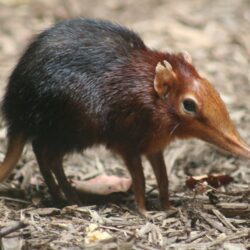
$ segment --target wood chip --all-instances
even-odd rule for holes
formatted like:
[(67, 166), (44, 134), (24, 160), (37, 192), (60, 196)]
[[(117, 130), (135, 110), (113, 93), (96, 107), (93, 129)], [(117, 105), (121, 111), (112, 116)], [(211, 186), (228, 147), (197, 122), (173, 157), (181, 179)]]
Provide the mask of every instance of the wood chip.
[(245, 203), (228, 203), (223, 202), (216, 204), (216, 206), (215, 206), (208, 204), (204, 204), (203, 207), (205, 210), (209, 210), (211, 211), (215, 208), (219, 210), (224, 216), (233, 217), (238, 216), (245, 217), (249, 215), (250, 215), (250, 205)]
[(237, 231), (237, 228), (236, 228), (231, 224), (229, 220), (227, 220), (227, 219), (223, 214), (222, 215), (220, 211), (216, 209), (212, 209), (213, 212), (222, 223), (230, 229), (234, 231)]
[(21, 236), (17, 236), (17, 237), (6, 238), (2, 238), (1, 241), (1, 250), (21, 250), (23, 247), (23, 243), (24, 241), (22, 237)]
[(40, 216), (51, 216), (60, 214), (60, 209), (54, 208), (40, 208), (27, 212), (29, 213), (36, 214)]
[(210, 216), (207, 216), (209, 215), (202, 212), (200, 212), (200, 216), (210, 225), (214, 228), (223, 233), (227, 232), (227, 229), (226, 228), (221, 225), (223, 224), (221, 224), (215, 220), (210, 218)]
[(16, 221), (18, 222), (14, 222), (9, 225), (5, 227), (0, 229), (0, 237), (3, 237), (16, 231), (29, 225), (27, 224), (29, 223), (22, 221)]

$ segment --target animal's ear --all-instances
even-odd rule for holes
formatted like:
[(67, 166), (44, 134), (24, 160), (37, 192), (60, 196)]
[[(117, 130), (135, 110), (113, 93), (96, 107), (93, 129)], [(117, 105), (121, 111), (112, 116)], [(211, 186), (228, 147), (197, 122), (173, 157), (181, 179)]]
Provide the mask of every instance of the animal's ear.
[(183, 51), (178, 54), (184, 59), (184, 60), (190, 64), (192, 64), (192, 58), (190, 54), (186, 51)]
[(156, 66), (155, 70), (154, 87), (155, 90), (162, 99), (165, 99), (167, 95), (167, 93), (170, 87), (173, 82), (175, 77), (175, 73), (173, 71), (172, 66), (168, 62), (164, 60), (163, 62), (159, 62)]

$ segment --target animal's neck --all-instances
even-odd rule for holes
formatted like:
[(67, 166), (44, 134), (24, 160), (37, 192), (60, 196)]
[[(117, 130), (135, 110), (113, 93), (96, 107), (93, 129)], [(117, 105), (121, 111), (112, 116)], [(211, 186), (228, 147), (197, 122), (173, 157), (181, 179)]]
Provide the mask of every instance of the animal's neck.
[(151, 130), (153, 131), (149, 139), (147, 148), (146, 152), (151, 153), (158, 152), (164, 150), (171, 142), (175, 140), (177, 136), (177, 132), (180, 124), (175, 118), (173, 114), (167, 109), (167, 105), (165, 102), (161, 101), (162, 103), (156, 107), (158, 107), (157, 113), (156, 111), (153, 115), (153, 120), (154, 118), (153, 124), (156, 126)]

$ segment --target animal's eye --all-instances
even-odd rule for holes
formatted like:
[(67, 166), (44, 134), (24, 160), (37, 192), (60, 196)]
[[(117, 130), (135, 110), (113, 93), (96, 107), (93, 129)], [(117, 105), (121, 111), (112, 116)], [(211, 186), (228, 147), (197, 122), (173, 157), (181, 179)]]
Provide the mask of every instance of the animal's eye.
[(187, 113), (192, 114), (194, 114), (196, 111), (196, 104), (194, 100), (190, 99), (186, 99), (182, 101), (183, 110)]

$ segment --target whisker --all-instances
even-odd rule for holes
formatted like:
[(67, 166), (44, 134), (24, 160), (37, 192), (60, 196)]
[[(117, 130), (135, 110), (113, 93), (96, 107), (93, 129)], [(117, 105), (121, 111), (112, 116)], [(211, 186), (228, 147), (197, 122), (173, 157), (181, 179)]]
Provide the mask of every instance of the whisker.
[(181, 123), (177, 123), (173, 128), (170, 133), (170, 137), (178, 127), (180, 124)]

